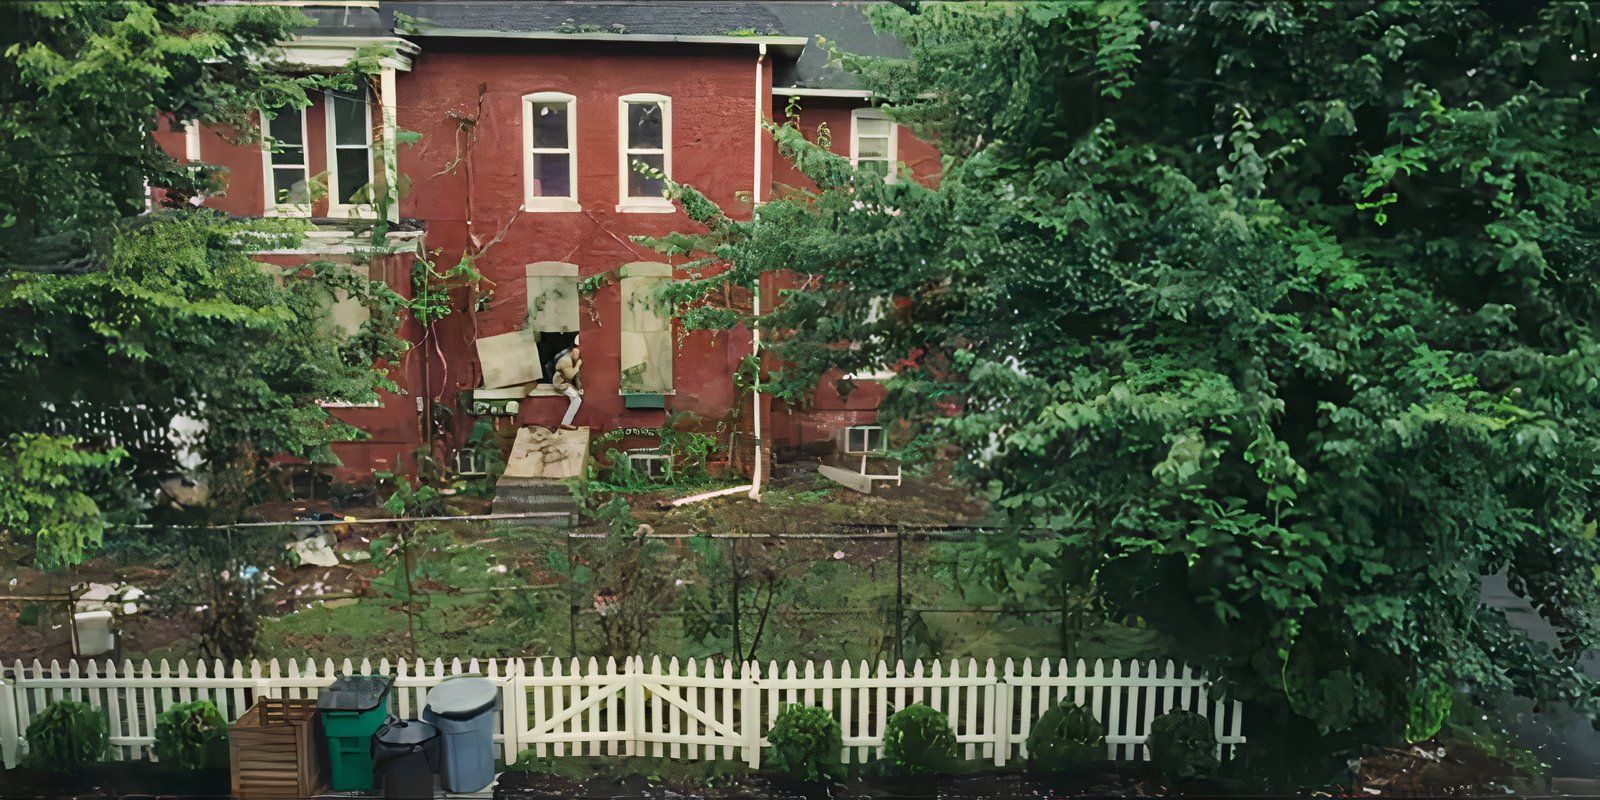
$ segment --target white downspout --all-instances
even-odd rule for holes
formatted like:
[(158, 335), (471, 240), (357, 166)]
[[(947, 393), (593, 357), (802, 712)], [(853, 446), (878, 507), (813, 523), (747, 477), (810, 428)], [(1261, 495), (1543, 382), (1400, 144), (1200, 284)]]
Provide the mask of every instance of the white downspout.
[[(752, 471), (752, 481), (749, 495), (751, 499), (759, 501), (761, 493), (764, 443), (762, 437), (762, 425), (760, 401), (760, 354), (761, 278), (757, 273), (753, 304), (752, 345), (752, 358), (756, 366), (753, 385), (752, 406), (754, 446), (753, 450), (755, 461)], [(763, 70), (767, 49), (765, 43), (759, 43), (755, 74), (754, 147), (753, 201), (752, 216), (754, 216), (754, 206), (759, 205), (761, 198), (762, 168), (762, 134)]]

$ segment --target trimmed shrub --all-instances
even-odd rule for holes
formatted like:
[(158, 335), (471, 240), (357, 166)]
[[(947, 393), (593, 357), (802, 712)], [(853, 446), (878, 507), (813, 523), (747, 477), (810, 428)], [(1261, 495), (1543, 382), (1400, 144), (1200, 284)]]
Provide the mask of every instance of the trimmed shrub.
[(155, 755), (163, 769), (188, 771), (206, 769), (226, 768), (229, 764), (227, 724), (211, 701), (196, 701), (172, 706), (158, 716), (155, 734)]
[(921, 703), (911, 705), (891, 715), (885, 725), (884, 761), (897, 774), (910, 775), (945, 771), (953, 765), (957, 758), (957, 741), (947, 715)]
[(1170, 780), (1209, 775), (1219, 766), (1215, 752), (1216, 742), (1211, 723), (1205, 716), (1191, 711), (1172, 711), (1158, 717), (1152, 722), (1148, 743), (1152, 761)]
[(76, 772), (105, 758), (108, 746), (106, 720), (101, 712), (84, 702), (62, 700), (49, 705), (29, 724), (26, 733), (29, 751), (28, 760), (31, 767), (47, 771), (63, 773)]
[(1029, 764), (1032, 769), (1044, 772), (1059, 772), (1068, 770), (1105, 757), (1107, 750), (1102, 726), (1089, 709), (1069, 702), (1063, 702), (1047, 710), (1032, 728), (1027, 739)]
[(825, 708), (788, 704), (779, 711), (768, 737), (772, 747), (771, 764), (775, 769), (792, 778), (804, 781), (824, 781), (837, 774), (842, 746), (842, 736), (839, 724)]

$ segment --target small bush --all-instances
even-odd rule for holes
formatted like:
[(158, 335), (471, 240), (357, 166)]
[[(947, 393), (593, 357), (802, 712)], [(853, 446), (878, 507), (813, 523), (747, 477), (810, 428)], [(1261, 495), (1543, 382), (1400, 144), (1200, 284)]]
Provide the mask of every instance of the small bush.
[(1089, 709), (1069, 702), (1064, 702), (1047, 710), (1031, 730), (1027, 740), (1029, 767), (1042, 772), (1059, 772), (1068, 770), (1105, 757), (1106, 745), (1102, 727)]
[(226, 768), (229, 763), (227, 725), (211, 701), (197, 701), (172, 706), (158, 716), (155, 734), (155, 754), (163, 769), (188, 771), (206, 769)]
[(65, 700), (50, 704), (29, 724), (26, 734), (29, 750), (28, 758), (31, 766), (41, 770), (63, 773), (73, 773), (104, 759), (108, 745), (105, 717), (96, 709), (84, 702)]
[(768, 736), (772, 747), (772, 767), (790, 777), (805, 781), (824, 781), (837, 774), (842, 744), (842, 737), (839, 724), (827, 709), (790, 704), (780, 710)]
[(1217, 769), (1219, 763), (1215, 754), (1216, 743), (1211, 722), (1203, 715), (1190, 711), (1172, 711), (1158, 717), (1152, 722), (1148, 743), (1152, 761), (1170, 780), (1209, 775)]
[(903, 775), (911, 775), (948, 770), (957, 759), (957, 743), (955, 734), (946, 715), (924, 704), (911, 705), (893, 714), (885, 724), (884, 759), (892, 770)]

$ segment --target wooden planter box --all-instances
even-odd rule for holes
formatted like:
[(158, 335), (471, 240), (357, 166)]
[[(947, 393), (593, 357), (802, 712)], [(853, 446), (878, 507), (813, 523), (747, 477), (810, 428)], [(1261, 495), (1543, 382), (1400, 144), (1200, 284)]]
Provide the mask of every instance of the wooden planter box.
[(315, 700), (261, 698), (229, 728), (229, 741), (233, 797), (248, 800), (259, 798), (282, 799), (315, 797), (326, 790), (329, 772), (322, 740), (320, 717)]

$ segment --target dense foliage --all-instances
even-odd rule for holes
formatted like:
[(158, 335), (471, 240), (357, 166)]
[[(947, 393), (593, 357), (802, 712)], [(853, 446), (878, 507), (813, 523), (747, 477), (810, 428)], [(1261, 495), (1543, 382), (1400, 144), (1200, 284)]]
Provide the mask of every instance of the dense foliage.
[[(99, 541), (106, 525), (131, 521), (150, 505), (156, 483), (184, 466), (201, 479), (209, 467), (257, 477), (266, 457), (283, 454), (329, 461), (328, 443), (357, 435), (328, 416), (317, 400), (367, 401), (387, 382), (384, 366), (398, 355), (396, 296), (382, 284), (334, 263), (286, 271), (255, 262), (250, 252), (298, 244), (304, 223), (234, 220), (191, 205), (186, 199), (218, 186), (222, 176), (207, 166), (178, 163), (152, 138), (158, 127), (193, 117), (250, 138), (256, 109), (306, 103), (305, 89), (349, 81), (352, 77), (280, 73), (274, 47), (307, 20), (287, 7), (126, 1), (0, 5), (0, 96), (0, 173), (10, 191), (0, 201), (0, 368), (9, 389), (0, 401), (0, 530), (37, 541), (37, 563), (44, 567), (75, 562)], [(355, 298), (372, 308), (371, 322), (356, 337), (329, 333), (326, 308), (340, 294)], [(166, 208), (148, 208), (147, 186), (161, 189)], [(198, 433), (186, 441), (171, 435), (176, 419)], [(248, 491), (251, 481), (208, 481)]]
[(1159, 716), (1151, 722), (1148, 740), (1150, 760), (1170, 781), (1209, 775), (1217, 769), (1216, 741), (1210, 721), (1203, 715), (1191, 711), (1173, 710)]
[(103, 713), (86, 702), (67, 700), (60, 700), (49, 705), (30, 722), (25, 733), (28, 744), (28, 765), (39, 770), (63, 773), (74, 773), (105, 758), (108, 746), (106, 720)]
[(768, 735), (771, 746), (770, 766), (775, 770), (793, 779), (812, 782), (823, 781), (837, 776), (842, 745), (841, 728), (829, 710), (820, 707), (789, 704), (780, 709)]
[[(1594, 709), (1595, 691), (1575, 660), (1597, 641), (1595, 495), (1600, 479), (1600, 346), (1596, 339), (1600, 109), (1589, 96), (1600, 75), (1600, 29), (1590, 4), (1324, 0), (1304, 3), (1122, 3), (935, 4), (880, 8), (880, 22), (910, 46), (909, 60), (846, 59), (898, 118), (944, 154), (938, 182), (882, 182), (810, 143), (797, 123), (773, 128), (781, 150), (814, 184), (760, 206), (753, 222), (732, 221), (689, 187), (672, 192), (709, 231), (651, 241), (704, 273), (671, 295), (691, 324), (715, 327), (747, 321), (707, 302), (726, 286), (751, 287), (762, 274), (793, 288), (764, 320), (783, 368), (769, 387), (800, 403), (819, 375), (898, 364), (887, 408), (922, 424), (928, 441), (961, 445), (960, 475), (987, 492), (1015, 528), (1058, 531), (1051, 542), (994, 541), (991, 580), (1019, 601), (1059, 596), (1064, 585), (1092, 591), (1110, 614), (1137, 616), (1173, 637), (1183, 657), (1224, 677), (1235, 696), (1257, 701), (1249, 724), (1296, 728), (1307, 736), (1252, 735), (1268, 747), (1336, 731), (1397, 742), (1418, 702), (1439, 705), (1435, 685), (1487, 696), (1504, 691)], [(1539, 642), (1480, 601), (1480, 580), (1499, 573), (1556, 630), (1557, 642)]]
[(947, 771), (956, 761), (958, 747), (956, 737), (947, 715), (925, 704), (915, 703), (892, 714), (885, 723), (883, 760), (894, 773), (904, 775), (913, 775)]
[(213, 703), (204, 700), (172, 705), (157, 716), (154, 747), (157, 760), (164, 769), (184, 771), (227, 768), (229, 761), (227, 724)]
[(1029, 768), (1043, 772), (1062, 772), (1105, 757), (1107, 752), (1103, 727), (1088, 708), (1069, 702), (1063, 702), (1049, 708), (1034, 724), (1027, 738), (1027, 749)]

